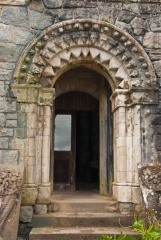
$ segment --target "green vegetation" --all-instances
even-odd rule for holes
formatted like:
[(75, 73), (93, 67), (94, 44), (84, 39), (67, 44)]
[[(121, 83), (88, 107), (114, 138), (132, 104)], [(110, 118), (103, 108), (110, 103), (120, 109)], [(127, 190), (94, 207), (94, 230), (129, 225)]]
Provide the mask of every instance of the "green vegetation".
[[(161, 240), (161, 223), (157, 218), (157, 212), (152, 210), (153, 209), (147, 209), (146, 208), (144, 221), (139, 219), (139, 217), (135, 218), (135, 220), (132, 226), (133, 230), (136, 232), (140, 233), (140, 237), (138, 236), (137, 240)], [(125, 235), (121, 232), (119, 236), (113, 236), (103, 235), (97, 240), (136, 240), (136, 237), (128, 236)]]

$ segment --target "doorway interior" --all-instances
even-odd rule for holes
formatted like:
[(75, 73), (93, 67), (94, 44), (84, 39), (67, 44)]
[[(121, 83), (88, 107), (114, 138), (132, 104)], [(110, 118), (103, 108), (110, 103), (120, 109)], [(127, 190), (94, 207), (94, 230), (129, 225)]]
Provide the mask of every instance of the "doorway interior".
[[(52, 137), (53, 135), (51, 154), (51, 178), (51, 182), (53, 182), (53, 189), (67, 191), (84, 190), (89, 191), (93, 190), (99, 191), (100, 195), (112, 196), (112, 185), (114, 177), (113, 162), (113, 118), (110, 99), (112, 92), (111, 88), (106, 79), (93, 70), (83, 67), (77, 67), (66, 72), (55, 82), (55, 90), (56, 96), (54, 103)], [(57, 141), (59, 142), (60, 146), (57, 146)], [(63, 142), (64, 147), (61, 146)], [(64, 142), (66, 139), (67, 143)]]
[(55, 99), (55, 112), (54, 155), (54, 190), (61, 190), (94, 190), (99, 191), (99, 103), (97, 99), (90, 95), (86, 93), (80, 92), (70, 92), (62, 95)]

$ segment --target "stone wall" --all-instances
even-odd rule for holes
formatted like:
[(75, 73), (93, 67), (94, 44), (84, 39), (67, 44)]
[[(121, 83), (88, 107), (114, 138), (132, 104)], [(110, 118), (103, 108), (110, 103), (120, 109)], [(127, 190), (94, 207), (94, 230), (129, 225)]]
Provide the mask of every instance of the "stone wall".
[[(75, 1), (71, 0), (53, 1), (49, 0), (23, 1), (5, 1), (1, 0), (0, 5), (0, 91), (0, 163), (9, 163), (18, 164), (24, 156), (25, 146), (19, 139), (26, 138), (24, 127), (27, 123), (26, 117), (25, 113), (19, 113), (19, 110), (9, 86), (13, 79), (13, 74), (17, 63), (26, 46), (47, 27), (57, 22), (73, 18), (90, 18), (108, 21), (129, 33), (142, 45), (148, 54), (153, 64), (157, 77), (159, 88), (161, 83), (161, 75), (160, 71), (161, 65), (161, 6), (159, 2), (155, 1), (150, 2), (142, 1), (137, 2), (133, 1), (122, 2), (106, 1)], [(145, 125), (145, 119), (150, 118), (153, 126), (147, 126), (142, 140), (146, 150), (144, 150), (144, 159), (147, 161), (153, 161), (160, 160), (161, 156), (161, 116), (160, 112), (161, 106), (161, 100), (154, 113), (149, 115), (149, 109), (143, 109), (143, 128)], [(21, 155), (18, 151), (21, 144)], [(161, 93), (159, 93), (159, 101), (161, 97)]]

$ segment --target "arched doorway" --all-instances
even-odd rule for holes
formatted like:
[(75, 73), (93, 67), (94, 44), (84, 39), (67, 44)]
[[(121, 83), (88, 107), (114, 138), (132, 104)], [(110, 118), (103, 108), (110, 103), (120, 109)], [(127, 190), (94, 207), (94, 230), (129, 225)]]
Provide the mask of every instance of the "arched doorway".
[(55, 133), (53, 143), (55, 149), (54, 154), (54, 185), (54, 189), (58, 190), (96, 190), (105, 195), (112, 195), (113, 169), (113, 155), (112, 120), (111, 103), (109, 98), (111, 95), (111, 89), (106, 80), (99, 74), (97, 72), (84, 67), (79, 67), (65, 72), (58, 80), (55, 85), (55, 91), (56, 97), (54, 105), (55, 106), (54, 117), (55, 121), (54, 126)]
[[(25, 140), (26, 146), (29, 150), (24, 159), (25, 169), (25, 195), (33, 196), (32, 206), (35, 202), (44, 203), (49, 202), (51, 191), (51, 183), (53, 180), (49, 173), (52, 166), (50, 162), (51, 116), (51, 111), (54, 107), (53, 102), (53, 98), (57, 97), (54, 92), (56, 84), (64, 73), (71, 69), (83, 67), (97, 71), (106, 81), (101, 81), (102, 85), (101, 89), (102, 93), (99, 98), (100, 105), (99, 109), (100, 129), (100, 146), (104, 146), (100, 150), (100, 166), (102, 163), (102, 175), (100, 183), (100, 193), (105, 195), (108, 191), (108, 187), (106, 183), (107, 171), (106, 162), (106, 155), (108, 130), (107, 123), (108, 101), (110, 97), (112, 103), (113, 121), (114, 176), (113, 187), (113, 196), (120, 202), (126, 203), (130, 202), (135, 203), (140, 201), (138, 173), (137, 164), (145, 160), (144, 150), (148, 148), (142, 144), (143, 128), (141, 120), (145, 112), (150, 110), (152, 115), (152, 110), (157, 103), (157, 96), (156, 79), (152, 64), (146, 52), (134, 38), (124, 31), (115, 26), (105, 22), (93, 20), (80, 19), (76, 20), (71, 20), (55, 24), (44, 31), (35, 39), (30, 44), (25, 50), (21, 57), (14, 75), (15, 80), (11, 87), (15, 97), (20, 105), (19, 109), (28, 119), (32, 116), (34, 128), (31, 135), (30, 125), (26, 127), (27, 136)], [(106, 85), (110, 85), (111, 91), (109, 97)], [(20, 146), (19, 148), (20, 155), (24, 156)]]

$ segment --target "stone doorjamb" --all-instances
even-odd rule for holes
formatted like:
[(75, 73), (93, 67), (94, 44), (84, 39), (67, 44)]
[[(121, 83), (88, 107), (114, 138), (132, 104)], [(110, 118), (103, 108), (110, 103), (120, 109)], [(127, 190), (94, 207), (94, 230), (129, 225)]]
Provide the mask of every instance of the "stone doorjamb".
[(12, 85), (12, 89), (15, 96), (17, 96), (17, 102), (20, 104), (20, 108), (23, 113), (26, 113), (26, 116), (28, 124), (26, 128), (27, 142), (26, 146), (27, 150), (26, 159), (24, 159), (25, 171), (25, 178), (23, 194), (22, 199), (22, 204), (27, 205), (34, 205), (36, 202), (41, 203), (47, 203), (51, 194), (50, 183), (49, 179), (50, 165), (50, 140), (51, 118), (51, 112), (53, 104), (54, 92), (54, 88), (48, 89), (44, 89), (39, 85), (29, 85)]
[[(119, 202), (137, 202), (141, 201), (137, 197), (139, 189), (137, 171), (137, 163), (143, 161), (142, 152), (142, 144), (141, 113), (143, 106), (154, 106), (158, 103), (157, 96), (156, 79), (152, 64), (147, 54), (137, 41), (127, 33), (115, 26), (101, 21), (83, 19), (81, 20), (71, 20), (59, 23), (52, 26), (47, 29), (26, 48), (19, 62), (14, 76), (15, 80), (11, 87), (18, 102), (20, 102), (22, 110), (26, 112), (27, 116), (33, 115), (36, 132), (32, 137), (28, 139), (28, 157), (24, 160), (26, 165), (26, 184), (32, 188), (40, 183), (38, 201), (43, 203), (43, 199), (50, 195), (49, 171), (49, 148), (50, 144), (49, 139), (49, 134), (50, 118), (53, 94), (52, 88), (59, 77), (66, 71), (82, 64), (97, 71), (104, 76), (109, 83), (113, 93), (111, 97), (114, 120), (114, 173), (113, 194)], [(36, 109), (28, 112), (31, 107)], [(34, 169), (37, 169), (35, 177), (34, 173)], [(27, 204), (31, 204), (30, 200)], [(39, 130), (39, 124), (41, 125)]]
[(120, 202), (132, 202), (138, 204), (141, 202), (140, 190), (138, 176), (138, 163), (145, 161), (142, 157), (143, 145), (142, 140), (143, 134), (141, 126), (141, 117), (142, 107), (149, 106), (147, 107), (154, 106), (158, 103), (158, 89), (156, 88), (153, 92), (148, 89), (137, 89), (125, 90), (119, 89), (115, 90), (111, 97), (114, 122), (113, 124), (114, 128), (114, 176), (113, 189), (114, 197)]

